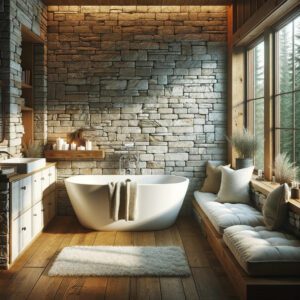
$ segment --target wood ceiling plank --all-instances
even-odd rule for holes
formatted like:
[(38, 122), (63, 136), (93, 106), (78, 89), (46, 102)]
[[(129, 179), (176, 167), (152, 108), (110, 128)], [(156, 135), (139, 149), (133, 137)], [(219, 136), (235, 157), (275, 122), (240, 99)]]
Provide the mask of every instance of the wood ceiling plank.
[(86, 5), (84, 6), (93, 5), (228, 5), (232, 3), (232, 0), (186, 0), (180, 1), (182, 0), (42, 0), (47, 5)]

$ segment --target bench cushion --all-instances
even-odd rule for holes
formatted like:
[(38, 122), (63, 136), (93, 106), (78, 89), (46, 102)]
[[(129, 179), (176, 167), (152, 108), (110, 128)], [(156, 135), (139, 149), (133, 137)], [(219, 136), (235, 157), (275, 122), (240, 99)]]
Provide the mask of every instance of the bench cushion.
[(224, 229), (231, 226), (243, 224), (247, 225), (256, 226), (263, 225), (263, 218), (262, 214), (252, 207), (246, 204), (232, 203), (221, 203), (216, 200), (218, 195), (210, 193), (204, 193), (197, 191), (194, 192), (195, 199), (200, 207), (204, 212), (218, 233), (223, 234)]
[(293, 236), (279, 231), (271, 231), (263, 226), (254, 227), (245, 225), (237, 225), (226, 229), (224, 232), (223, 239), (225, 243), (241, 266), (248, 274), (258, 276), (296, 276), (300, 275), (300, 240)]

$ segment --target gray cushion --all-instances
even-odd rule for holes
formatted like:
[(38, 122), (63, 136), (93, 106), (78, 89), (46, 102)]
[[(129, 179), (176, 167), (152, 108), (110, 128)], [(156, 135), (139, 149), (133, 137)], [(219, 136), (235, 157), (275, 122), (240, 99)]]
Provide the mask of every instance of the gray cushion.
[(232, 203), (221, 203), (216, 200), (218, 195), (210, 193), (204, 193), (197, 191), (194, 192), (195, 199), (210, 221), (218, 233), (223, 234), (224, 229), (230, 226), (243, 224), (247, 225), (256, 226), (263, 225), (263, 218), (262, 214), (252, 207), (246, 204)]
[(272, 191), (268, 196), (263, 207), (263, 211), (264, 221), (267, 228), (271, 230), (276, 230), (283, 226), (287, 218), (287, 202), (289, 198), (289, 186), (285, 183)]
[(300, 241), (293, 236), (282, 232), (272, 231), (263, 226), (253, 227), (245, 225), (237, 225), (226, 229), (224, 232), (223, 239), (226, 244), (241, 266), (248, 274), (258, 276), (291, 276), (300, 275)]
[[(201, 192), (212, 193), (218, 193), (220, 188), (222, 172), (221, 173), (222, 162), (218, 161), (208, 161), (206, 165), (206, 176), (205, 180), (201, 189)], [(230, 164), (226, 166), (230, 167)]]

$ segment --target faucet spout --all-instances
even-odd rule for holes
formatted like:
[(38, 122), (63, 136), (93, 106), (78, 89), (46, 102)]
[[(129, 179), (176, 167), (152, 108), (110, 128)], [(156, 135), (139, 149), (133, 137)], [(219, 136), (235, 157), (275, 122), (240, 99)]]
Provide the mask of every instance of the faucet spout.
[(9, 156), (7, 157), (13, 157), (13, 155), (6, 151), (2, 150), (0, 150), (0, 154), (5, 154)]

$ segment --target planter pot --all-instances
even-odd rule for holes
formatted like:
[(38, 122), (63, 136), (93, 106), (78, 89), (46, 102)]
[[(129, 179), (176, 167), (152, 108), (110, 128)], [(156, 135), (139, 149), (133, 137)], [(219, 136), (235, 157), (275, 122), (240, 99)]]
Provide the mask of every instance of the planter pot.
[(240, 169), (249, 167), (253, 166), (253, 159), (249, 158), (236, 158), (236, 169)]

